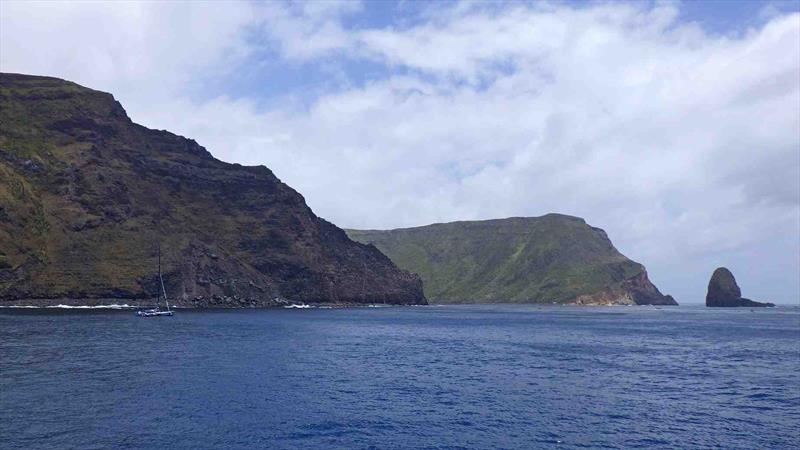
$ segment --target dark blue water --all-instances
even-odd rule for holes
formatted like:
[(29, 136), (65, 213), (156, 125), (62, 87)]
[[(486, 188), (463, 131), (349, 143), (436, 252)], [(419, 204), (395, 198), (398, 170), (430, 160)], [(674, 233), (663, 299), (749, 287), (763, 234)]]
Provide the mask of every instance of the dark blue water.
[(130, 312), (0, 312), (0, 448), (186, 448), (645, 448), (797, 448), (800, 437), (800, 312), (797, 308), (717, 310), (694, 307), (656, 309), (651, 307), (588, 308), (517, 306), (462, 306), (344, 309), (181, 312), (174, 318), (139, 319)]

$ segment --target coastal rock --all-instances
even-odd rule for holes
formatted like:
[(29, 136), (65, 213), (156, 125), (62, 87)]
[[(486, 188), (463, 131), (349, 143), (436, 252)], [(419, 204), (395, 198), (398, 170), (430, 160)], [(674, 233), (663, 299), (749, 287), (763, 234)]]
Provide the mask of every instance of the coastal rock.
[(764, 303), (751, 300), (741, 296), (741, 291), (731, 271), (723, 266), (714, 271), (709, 282), (706, 300), (706, 307), (774, 307), (774, 303)]
[(677, 303), (671, 295), (665, 295), (660, 292), (652, 282), (648, 279), (646, 270), (642, 269), (640, 273), (600, 291), (592, 294), (586, 294), (580, 295), (570, 302), (576, 304), (585, 305), (677, 305)]
[(581, 218), (558, 214), (550, 214), (540, 217), (522, 217), (492, 220), (456, 222), (393, 230), (347, 230), (349, 236), (359, 242), (374, 244), (400, 267), (422, 276), (427, 299), (437, 303), (548, 303), (594, 305), (677, 305), (672, 297), (661, 293), (650, 280), (644, 267), (619, 253), (603, 230), (590, 226)]
[(297, 303), (369, 304), (426, 304), (419, 277), (398, 268), (375, 247), (351, 241), (343, 230), (313, 214), (302, 196), (262, 166), (250, 167), (222, 162), (193, 140), (133, 123), (113, 96), (55, 78), (0, 73), (0, 303), (29, 299), (95, 302), (111, 298), (130, 299), (132, 304), (156, 296), (159, 290), (155, 258), (157, 243), (161, 243), (166, 290), (179, 306), (241, 307), (281, 305), (275, 298)]

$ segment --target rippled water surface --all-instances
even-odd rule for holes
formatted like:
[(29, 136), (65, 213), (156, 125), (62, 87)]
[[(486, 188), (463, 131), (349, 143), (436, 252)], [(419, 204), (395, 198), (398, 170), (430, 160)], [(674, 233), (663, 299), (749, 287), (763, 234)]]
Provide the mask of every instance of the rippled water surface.
[(662, 308), (642, 307), (592, 308), (519, 306), (437, 306), (386, 308), (179, 312), (174, 318), (139, 319), (129, 311), (71, 312), (0, 310), (0, 448), (416, 448), (643, 448), (797, 448), (800, 436), (800, 312), (797, 308), (714, 310), (697, 307)]

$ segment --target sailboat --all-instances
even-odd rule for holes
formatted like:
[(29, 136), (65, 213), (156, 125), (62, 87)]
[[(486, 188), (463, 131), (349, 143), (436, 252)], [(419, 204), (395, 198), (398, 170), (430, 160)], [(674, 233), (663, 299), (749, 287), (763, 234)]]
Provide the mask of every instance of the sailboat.
[[(161, 291), (157, 300), (155, 308), (137, 311), (137, 315), (140, 317), (150, 317), (173, 316), (174, 312), (170, 309), (161, 271), (161, 265), (160, 244), (158, 247), (158, 272), (161, 289)], [(159, 302), (162, 293), (165, 301), (166, 310), (160, 309)]]

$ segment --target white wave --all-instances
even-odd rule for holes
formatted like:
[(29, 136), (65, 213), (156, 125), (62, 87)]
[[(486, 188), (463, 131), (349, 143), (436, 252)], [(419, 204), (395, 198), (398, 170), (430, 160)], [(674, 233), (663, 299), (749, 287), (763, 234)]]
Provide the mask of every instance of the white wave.
[(291, 304), (289, 305), (283, 306), (283, 308), (291, 309), (298, 308), (296, 309), (301, 309), (312, 308), (312, 306), (311, 305), (303, 304)]
[(94, 306), (86, 305), (71, 305), (60, 304), (56, 305), (37, 306), (33, 305), (0, 305), (0, 308), (19, 308), (42, 309), (47, 308), (70, 309), (132, 309), (136, 307), (126, 304), (95, 305)]
[(46, 308), (76, 309), (130, 309), (134, 307), (127, 304), (95, 305), (96, 306), (82, 305), (68, 305), (61, 304), (57, 305), (51, 306), (46, 306)]

